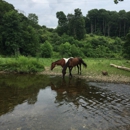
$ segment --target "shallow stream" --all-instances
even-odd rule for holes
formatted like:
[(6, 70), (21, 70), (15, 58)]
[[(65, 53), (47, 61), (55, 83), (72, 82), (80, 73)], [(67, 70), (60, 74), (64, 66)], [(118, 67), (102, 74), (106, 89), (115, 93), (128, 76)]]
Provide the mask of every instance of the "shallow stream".
[(105, 83), (88, 82), (85, 80), (77, 78), (72, 78), (70, 81), (67, 76), (65, 80), (64, 80), (59, 76), (35, 75), (11, 75), (1, 74), (0, 77), (0, 130), (130, 130), (130, 85), (121, 84)]

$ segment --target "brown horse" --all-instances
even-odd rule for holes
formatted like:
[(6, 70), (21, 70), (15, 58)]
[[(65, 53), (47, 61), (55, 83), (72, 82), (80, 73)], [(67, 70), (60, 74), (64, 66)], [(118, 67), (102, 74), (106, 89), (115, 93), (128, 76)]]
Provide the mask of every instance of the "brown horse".
[[(64, 66), (70, 58), (63, 58), (54, 62), (52, 62), (51, 66), (51, 70), (53, 70), (57, 64), (58, 65), (61, 66), (63, 69)], [(71, 58), (72, 58), (72, 57), (71, 56)]]
[[(67, 66), (69, 69), (69, 74), (71, 78), (72, 76), (71, 72), (73, 68), (74, 67), (79, 65), (78, 74), (81, 74), (81, 64), (85, 67), (87, 68), (87, 64), (81, 59), (83, 58), (76, 57), (74, 58), (70, 58), (63, 68), (62, 72), (63, 76), (63, 80), (64, 79), (64, 75), (65, 77)], [(79, 71), (80, 69), (80, 73)]]

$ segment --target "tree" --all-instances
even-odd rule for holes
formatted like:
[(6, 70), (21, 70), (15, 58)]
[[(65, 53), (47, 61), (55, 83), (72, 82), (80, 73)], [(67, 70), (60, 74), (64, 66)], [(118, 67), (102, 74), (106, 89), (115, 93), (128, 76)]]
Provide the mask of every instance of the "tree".
[(85, 22), (85, 26), (87, 33), (91, 33), (100, 35), (111, 36), (116, 36), (123, 37), (129, 32), (130, 24), (130, 12), (125, 12), (125, 10), (120, 10), (119, 12), (113, 11), (108, 11), (104, 9), (100, 9), (98, 10), (94, 9), (87, 12), (89, 13), (86, 15)]
[(126, 40), (124, 44), (123, 49), (124, 49), (123, 52), (125, 55), (124, 54), (125, 58), (126, 58), (130, 59), (130, 31), (126, 36)]
[(83, 55), (80, 50), (80, 48), (76, 47), (75, 44), (72, 44), (71, 47), (71, 56), (74, 57), (78, 57), (83, 56)]
[(71, 44), (68, 42), (65, 43), (60, 45), (59, 48), (59, 52), (62, 57), (70, 57), (71, 55)]
[(36, 56), (37, 53), (39, 48), (39, 35), (37, 34), (35, 29), (31, 26), (27, 26), (25, 31), (24, 29), (22, 32), (22, 38), (21, 39), (22, 43), (20, 45), (20, 53), (23, 55), (28, 56), (28, 55), (32, 56)]
[(68, 27), (68, 25), (67, 21), (68, 23), (66, 15), (65, 16), (64, 12), (61, 11), (56, 13), (56, 17), (58, 18), (58, 24), (57, 31), (59, 35), (63, 35), (61, 34), (65, 33), (67, 34)]
[(36, 14), (30, 13), (28, 16), (28, 20), (30, 21), (30, 26), (31, 24), (34, 28), (38, 28), (38, 16)]
[(98, 31), (97, 30), (97, 26), (98, 14), (98, 10), (97, 9), (93, 9), (89, 11), (88, 12), (88, 13), (86, 17), (90, 20), (91, 26), (91, 33)]
[[(7, 18), (7, 12), (9, 14), (10, 11), (14, 11), (14, 6), (10, 4), (3, 0), (0, 0), (0, 35), (1, 33), (0, 38), (0, 54), (6, 54), (8, 50), (9, 53), (8, 54), (11, 52), (9, 48), (8, 49), (7, 51), (7, 46), (5, 46), (5, 42), (7, 39), (7, 37), (5, 37), (11, 33), (7, 34), (6, 35), (6, 30), (8, 29), (8, 33), (10, 28), (7, 27), (11, 26), (8, 24), (10, 23), (6, 23), (9, 22), (11, 23), (9, 24), (12, 24), (13, 21), (12, 20), (14, 20), (9, 18), (10, 17)], [(16, 16), (15, 14), (14, 18)], [(17, 18), (14, 19), (15, 21), (16, 19)], [(11, 19), (9, 20), (7, 19)], [(13, 52), (14, 54), (14, 51)], [(6, 21), (8, 22), (5, 21), (8, 20)]]
[(118, 26), (119, 16), (117, 12), (115, 11), (110, 11), (109, 13), (107, 25), (107, 34), (108, 36), (112, 36), (116, 34), (117, 35)]
[(46, 58), (50, 58), (52, 55), (53, 49), (51, 44), (47, 41), (43, 44), (41, 44), (40, 48), (41, 56)]
[(109, 16), (108, 10), (107, 12), (105, 9), (99, 9), (98, 20), (100, 22), (98, 22), (100, 25), (99, 24), (100, 28), (100, 29), (103, 35), (106, 35), (106, 32), (107, 28), (106, 30), (107, 25), (107, 21), (109, 20), (107, 20)]
[(66, 17), (68, 17), (69, 25), (69, 34), (75, 38), (79, 40), (83, 39), (85, 35), (86, 31), (85, 30), (85, 20), (82, 14), (81, 9), (78, 8), (74, 10), (75, 14), (73, 15), (74, 14), (70, 14)]
[(128, 19), (127, 21), (127, 15), (125, 10), (120, 10), (119, 13), (119, 36), (125, 36), (126, 34), (126, 27), (127, 23)]
[(60, 47), (61, 42), (60, 41), (61, 37), (56, 33), (52, 33), (50, 36), (49, 42), (50, 42), (53, 47), (53, 50), (57, 52), (58, 50), (59, 45)]
[(34, 24), (38, 24), (38, 16), (35, 14), (31, 13), (28, 15), (28, 19), (34, 23)]
[(12, 54), (16, 54), (19, 50), (20, 45), (21, 41), (21, 29), (20, 18), (17, 12), (13, 10), (11, 11), (10, 11), (6, 13), (5, 14), (3, 17), (2, 23), (3, 21), (2, 32), (2, 49), (4, 50), (3, 54), (12, 55)]
[(114, 3), (117, 4), (120, 2), (118, 1), (125, 1), (123, 0), (114, 0)]

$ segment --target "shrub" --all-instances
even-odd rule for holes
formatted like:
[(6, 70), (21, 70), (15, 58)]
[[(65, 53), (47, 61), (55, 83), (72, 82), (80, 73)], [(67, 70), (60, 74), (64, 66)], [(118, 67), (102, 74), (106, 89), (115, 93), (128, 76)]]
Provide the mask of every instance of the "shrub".
[(0, 63), (0, 70), (9, 72), (24, 73), (34, 73), (39, 72), (44, 70), (44, 68), (43, 64), (39, 62), (35, 59), (34, 58), (30, 58), (23, 56), (19, 56), (19, 57), (12, 60), (8, 59), (9, 60)]

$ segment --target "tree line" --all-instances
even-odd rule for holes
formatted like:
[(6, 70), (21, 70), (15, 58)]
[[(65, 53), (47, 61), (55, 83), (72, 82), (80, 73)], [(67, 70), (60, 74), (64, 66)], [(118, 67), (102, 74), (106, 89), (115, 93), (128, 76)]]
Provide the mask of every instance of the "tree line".
[(127, 12), (124, 10), (120, 10), (119, 12), (113, 11), (108, 11), (104, 9), (94, 9), (90, 10), (86, 16), (86, 17), (83, 16), (81, 10), (79, 9), (75, 9), (74, 12), (74, 14), (69, 14), (66, 16), (63, 11), (57, 12), (58, 24), (58, 28), (57, 30), (60, 36), (61, 35), (65, 32), (65, 33), (74, 37), (80, 40), (80, 39), (84, 38), (84, 36), (87, 32), (87, 34), (91, 33), (92, 34), (108, 36), (112, 37), (116, 37), (116, 36), (120, 37), (124, 37), (129, 32), (130, 26), (130, 11), (128, 12)]
[(0, 0), (0, 34), (1, 32), (0, 39), (0, 56), (14, 56), (21, 55), (30, 56), (37, 57), (35, 56), (42, 57), (66, 57), (71, 56), (94, 57), (125, 57), (130, 58), (130, 35), (129, 31), (130, 25), (130, 12), (126, 12), (122, 10), (118, 12), (112, 11), (107, 11), (104, 9), (97, 10), (97, 9), (90, 10), (86, 16), (86, 17), (82, 15), (82, 11), (78, 8), (74, 10), (74, 14), (69, 14), (66, 16), (63, 11), (56, 12), (56, 16), (58, 19), (58, 25), (55, 29), (49, 28), (45, 26), (40, 26), (38, 23), (38, 18), (36, 14), (30, 13), (27, 17), (21, 12), (15, 10), (13, 5), (3, 0)]

